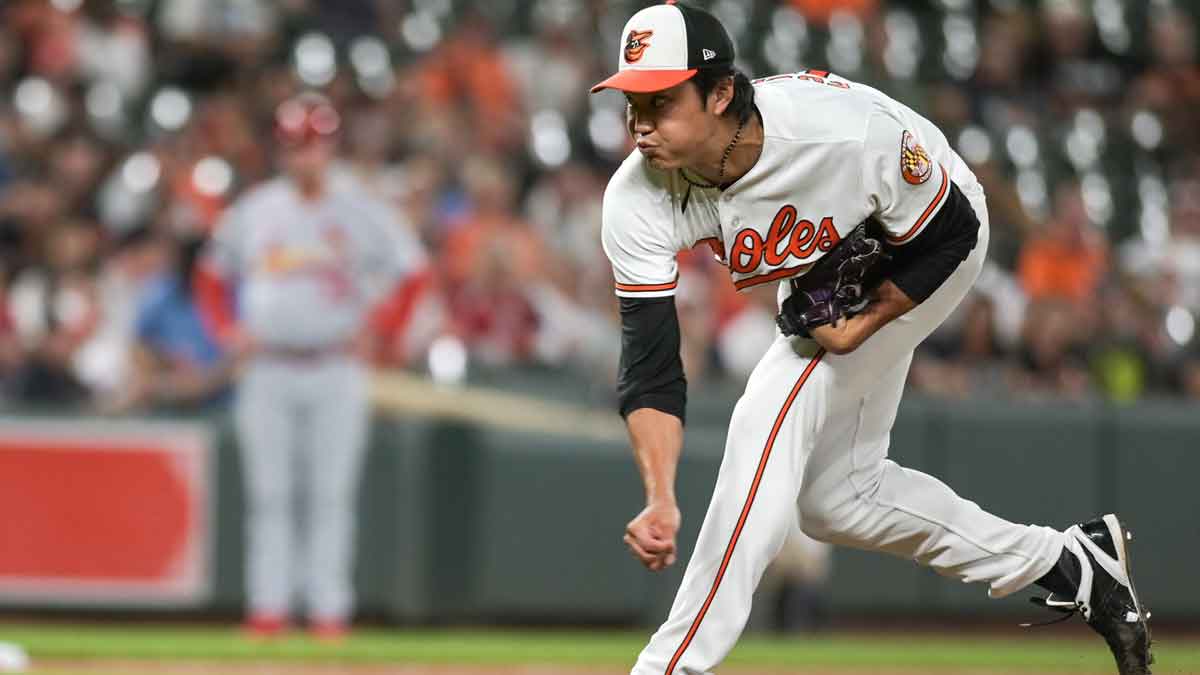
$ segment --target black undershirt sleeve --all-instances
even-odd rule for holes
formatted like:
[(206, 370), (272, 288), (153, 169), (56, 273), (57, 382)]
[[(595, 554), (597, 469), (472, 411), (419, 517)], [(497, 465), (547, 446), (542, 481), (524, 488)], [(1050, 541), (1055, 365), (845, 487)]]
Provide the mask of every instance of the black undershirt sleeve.
[(955, 184), (951, 182), (949, 195), (945, 204), (916, 237), (904, 245), (887, 247), (892, 257), (890, 279), (915, 303), (920, 304), (937, 290), (976, 246), (980, 223), (970, 203)]
[(673, 297), (636, 299), (620, 298), (620, 312), (622, 324), (622, 346), (617, 384), (619, 410), (622, 417), (639, 408), (652, 408), (675, 416), (684, 422), (686, 403), (686, 381), (680, 356), (680, 329)]

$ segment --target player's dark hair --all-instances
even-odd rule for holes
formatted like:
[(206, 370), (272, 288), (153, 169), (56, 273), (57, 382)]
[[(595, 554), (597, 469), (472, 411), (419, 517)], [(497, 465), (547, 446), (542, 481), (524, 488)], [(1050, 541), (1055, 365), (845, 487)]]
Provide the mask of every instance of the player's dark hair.
[(707, 97), (721, 81), (733, 77), (733, 98), (726, 110), (723, 114), (733, 116), (743, 123), (748, 120), (754, 109), (754, 89), (747, 75), (736, 68), (730, 66), (723, 68), (701, 68), (689, 81), (696, 86), (701, 98), (702, 104), (706, 105)]

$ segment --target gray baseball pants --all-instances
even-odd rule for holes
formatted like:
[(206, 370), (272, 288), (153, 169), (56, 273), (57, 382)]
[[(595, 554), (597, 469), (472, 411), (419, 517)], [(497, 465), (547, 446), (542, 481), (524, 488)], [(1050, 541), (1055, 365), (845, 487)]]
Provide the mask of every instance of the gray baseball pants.
[(293, 593), (300, 589), (309, 618), (322, 621), (340, 621), (350, 618), (354, 604), (352, 580), (356, 498), (369, 421), (368, 384), (365, 366), (349, 355), (335, 353), (306, 360), (265, 355), (255, 357), (239, 380), (235, 408), (235, 424), (241, 452), (246, 494), (246, 578), (249, 612), (285, 616), (291, 613)]

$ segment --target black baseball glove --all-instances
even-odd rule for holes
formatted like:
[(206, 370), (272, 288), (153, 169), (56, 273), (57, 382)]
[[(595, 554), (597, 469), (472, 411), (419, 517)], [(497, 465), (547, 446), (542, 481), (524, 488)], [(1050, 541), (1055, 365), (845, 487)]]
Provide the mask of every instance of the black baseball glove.
[(792, 293), (784, 302), (776, 319), (783, 335), (809, 337), (812, 328), (836, 322), (839, 318), (852, 316), (863, 310), (869, 302), (868, 294), (882, 279), (881, 261), (890, 259), (879, 239), (868, 234), (869, 221), (864, 221), (852, 231), (834, 248), (814, 264), (806, 274), (791, 280)]

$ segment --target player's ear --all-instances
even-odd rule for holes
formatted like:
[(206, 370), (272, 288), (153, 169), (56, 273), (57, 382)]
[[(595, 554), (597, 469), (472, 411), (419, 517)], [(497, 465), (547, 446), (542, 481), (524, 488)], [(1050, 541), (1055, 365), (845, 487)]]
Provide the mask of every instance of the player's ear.
[(733, 100), (734, 95), (733, 76), (721, 78), (713, 88), (709, 95), (707, 103), (711, 104), (713, 112), (718, 116), (723, 115)]

